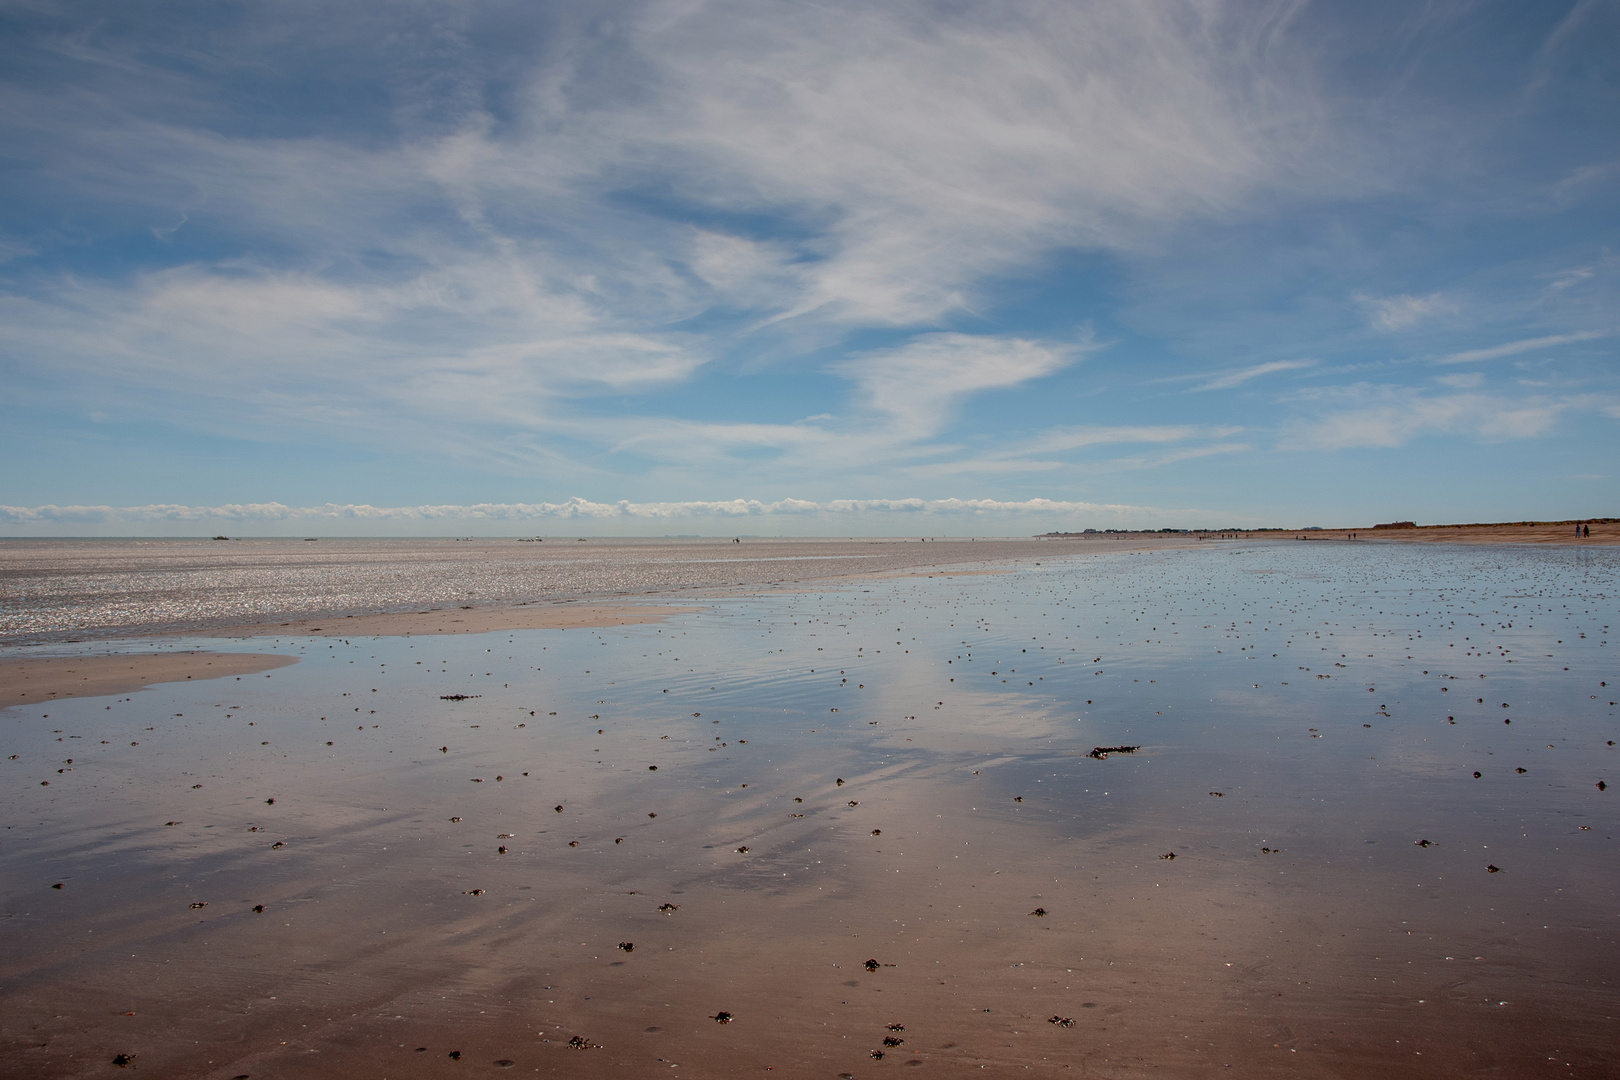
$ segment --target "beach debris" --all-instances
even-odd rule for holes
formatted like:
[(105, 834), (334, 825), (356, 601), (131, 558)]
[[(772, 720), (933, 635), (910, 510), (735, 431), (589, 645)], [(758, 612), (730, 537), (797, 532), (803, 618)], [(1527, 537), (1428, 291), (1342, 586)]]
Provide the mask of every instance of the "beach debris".
[(458, 693), (449, 695), (440, 695), (440, 700), (453, 701), (462, 701), (469, 700), (481, 697), (481, 695), (471, 695)]
[(880, 962), (873, 958), (869, 958), (864, 963), (865, 968), (870, 972), (874, 972), (878, 970), (881, 965)]
[(657, 910), (666, 915), (671, 915), (679, 910), (679, 905), (667, 902), (660, 905)]
[(1213, 797), (1224, 797), (1225, 792), (1214, 791), (1210, 791), (1209, 795)]
[(614, 841), (616, 845), (622, 844), (625, 838), (623, 837), (616, 837)]
[(751, 850), (748, 846), (744, 845), (735, 849), (737, 853), (742, 854), (747, 854)]
[(1476, 779), (1482, 778), (1482, 773), (1478, 771), (1474, 771), (1472, 775)]
[(574, 848), (579, 846), (579, 841), (573, 840), (568, 843), (568, 847)]
[(649, 771), (657, 771), (658, 766), (654, 765), (651, 765), (647, 767)]
[(448, 820), (452, 823), (458, 823), (463, 819), (459, 816), (453, 816)]
[(837, 778), (835, 782), (837, 786), (842, 787), (846, 782), (841, 778)]
[(1054, 1015), (1047, 1020), (1047, 1022), (1054, 1025), (1064, 1027), (1069, 1027), (1073, 1026), (1074, 1022), (1073, 1018)]
[(462, 1053), (458, 1050), (454, 1050), (449, 1052), (447, 1056), (452, 1060), (460, 1060)]
[(265, 906), (262, 904), (256, 904), (251, 910), (255, 913), (263, 913), (265, 910)]
[(508, 850), (506, 845), (500, 845), (497, 850), (497, 854), (503, 855), (507, 854)]
[(561, 813), (563, 810), (563, 804), (557, 804), (554, 808), (554, 812)]
[(122, 1068), (126, 1068), (130, 1066), (136, 1058), (136, 1054), (118, 1053), (111, 1060), (111, 1064)]
[(1172, 852), (1174, 851), (1159, 855), (1160, 860), (1172, 860), (1176, 858), (1176, 853)]
[(1487, 872), (1494, 874), (1500, 872), (1500, 868), (1492, 864), (1488, 864), (1486, 868)]
[(1130, 754), (1140, 749), (1140, 745), (1120, 745), (1116, 746), (1096, 746), (1085, 756), (1100, 760), (1106, 759), (1111, 753)]
[(1036, 917), (1045, 917), (1047, 913), (1044, 907), (1038, 907), (1029, 914)]
[(208, 902), (200, 901), (193, 902), (188, 906), (192, 909), (200, 909), (208, 906)]
[(179, 821), (169, 821), (165, 823), (165, 827), (169, 827), (176, 826), (183, 823)]
[(899, 1032), (905, 1030), (904, 1024), (892, 1023), (887, 1025), (887, 1030)]
[[(884, 1051), (880, 1050), (874, 1050), (869, 1053), (871, 1057), (876, 1060), (881, 1060), (886, 1056)], [(846, 1076), (850, 1074), (839, 1074), (842, 1076)]]
[(733, 1014), (727, 1011), (722, 1010), (710, 1017), (720, 1024), (729, 1024), (733, 1018)]
[(1024, 800), (1022, 796), (1015, 796), (1013, 799), (1014, 802), (1020, 803)]
[(462, 895), (475, 896), (481, 896), (485, 894), (486, 890), (482, 888), (474, 888), (476, 889), (462, 891)]
[(575, 1035), (569, 1039), (566, 1045), (573, 1049), (585, 1050), (599, 1048), (598, 1044), (593, 1043), (581, 1036)]
[(620, 950), (628, 953), (633, 951), (634, 947), (634, 942), (620, 942), (616, 947)]
[(896, 1047), (903, 1044), (904, 1040), (896, 1036), (884, 1036), (883, 1043), (885, 1047)]
[(880, 836), (882, 832), (881, 829), (873, 829), (870, 834), (875, 837)]
[(271, 850), (277, 850), (286, 846), (285, 841), (276, 841), (271, 846)]
[(65, 888), (65, 883), (61, 882), (57, 882), (52, 885), (51, 888), (57, 890), (61, 890)]
[(1605, 791), (1608, 786), (1604, 780), (1600, 779), (1595, 786), (1601, 791)]

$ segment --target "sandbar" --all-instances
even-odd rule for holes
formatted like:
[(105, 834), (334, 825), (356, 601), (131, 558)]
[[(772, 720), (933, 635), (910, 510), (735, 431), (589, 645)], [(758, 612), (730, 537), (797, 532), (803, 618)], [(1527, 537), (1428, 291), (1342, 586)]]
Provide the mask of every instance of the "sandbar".
[(73, 697), (99, 696), (129, 693), (157, 683), (255, 674), (298, 662), (296, 657), (191, 651), (148, 654), (121, 654), (82, 656), (0, 657), (0, 707)]

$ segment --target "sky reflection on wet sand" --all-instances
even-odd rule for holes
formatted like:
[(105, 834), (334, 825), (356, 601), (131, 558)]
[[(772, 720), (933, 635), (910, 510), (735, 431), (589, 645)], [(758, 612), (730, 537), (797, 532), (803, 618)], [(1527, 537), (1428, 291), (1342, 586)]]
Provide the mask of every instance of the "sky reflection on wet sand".
[[(1604, 550), (1364, 548), (1281, 543), (1021, 561), (1010, 575), (885, 579), (820, 590), (726, 599), (658, 625), (497, 633), (454, 638), (262, 639), (225, 648), (301, 655), (292, 669), (6, 710), (0, 856), (0, 1056), (32, 1076), (100, 1075), (119, 1052), (156, 1074), (179, 1076), (441, 1075), (498, 1064), (547, 1075), (625, 1074), (867, 1076), (917, 1061), (920, 1073), (1174, 1070), (1175, 1074), (1457, 1076), (1556, 1067), (1575, 1076), (1615, 1072), (1616, 811), (1617, 684), (1610, 645), (1620, 553)], [(1140, 748), (1088, 759), (1093, 746)]]

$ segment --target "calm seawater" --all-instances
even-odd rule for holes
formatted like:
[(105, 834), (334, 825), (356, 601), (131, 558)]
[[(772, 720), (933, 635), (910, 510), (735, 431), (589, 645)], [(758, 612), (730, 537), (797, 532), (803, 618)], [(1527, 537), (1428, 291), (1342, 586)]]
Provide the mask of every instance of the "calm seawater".
[(21, 1076), (100, 1075), (117, 1052), (164, 1076), (442, 1075), (452, 1050), (481, 1070), (501, 1061), (544, 1075), (650, 1074), (862, 1076), (914, 1060), (948, 1077), (1082, 1066), (1095, 1074), (1301, 1076), (1478, 1074), (1612, 1076), (1619, 1072), (1620, 852), (1620, 667), (1615, 661), (1620, 553), (1602, 550), (1281, 543), (1025, 561), (1001, 575), (881, 579), (776, 595), (722, 597), (661, 625), (386, 639), (263, 638), (219, 647), (301, 655), (301, 663), (269, 674), (0, 711), (0, 1054)]

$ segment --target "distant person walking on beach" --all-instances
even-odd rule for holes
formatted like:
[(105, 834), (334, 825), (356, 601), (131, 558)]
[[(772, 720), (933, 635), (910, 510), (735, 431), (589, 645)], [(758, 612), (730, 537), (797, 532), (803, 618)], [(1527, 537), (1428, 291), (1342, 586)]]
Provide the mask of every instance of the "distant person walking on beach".
[(1590, 533), (1589, 530), (1589, 525), (1582, 525), (1582, 532), (1583, 536), (1589, 538)]

